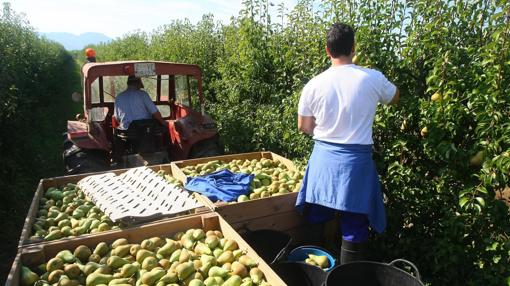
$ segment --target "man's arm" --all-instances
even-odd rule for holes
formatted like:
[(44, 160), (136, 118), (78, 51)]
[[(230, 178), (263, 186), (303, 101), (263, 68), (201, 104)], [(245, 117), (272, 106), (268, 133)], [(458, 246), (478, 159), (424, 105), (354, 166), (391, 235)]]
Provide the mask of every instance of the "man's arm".
[(386, 105), (398, 104), (400, 97), (400, 92), (397, 86), (391, 82), (379, 71), (375, 71), (376, 74), (375, 81), (377, 87), (377, 91), (379, 95), (379, 102)]
[(158, 121), (162, 126), (165, 126), (169, 123), (163, 119), (161, 113), (158, 111), (156, 111), (156, 112), (152, 114), (152, 117)]
[(155, 119), (163, 126), (167, 126), (168, 123), (163, 119), (161, 114), (147, 92), (143, 91), (145, 93), (143, 96), (143, 101), (145, 105), (146, 108), (152, 116)]
[(397, 104), (399, 102), (400, 96), (400, 92), (398, 88), (397, 86), (395, 94), (389, 104), (390, 105)]
[(313, 132), (316, 125), (315, 122), (315, 118), (312, 116), (304, 116), (298, 115), (298, 129), (304, 133), (313, 136)]

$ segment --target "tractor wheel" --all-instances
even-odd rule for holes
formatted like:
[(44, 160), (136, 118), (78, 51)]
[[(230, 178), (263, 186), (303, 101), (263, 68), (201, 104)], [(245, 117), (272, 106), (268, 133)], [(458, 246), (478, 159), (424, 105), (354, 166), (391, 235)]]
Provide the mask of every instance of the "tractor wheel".
[(219, 141), (219, 137), (217, 134), (216, 136), (208, 139), (206, 139), (196, 143), (191, 147), (189, 158), (191, 159), (195, 158), (208, 157), (223, 155), (224, 154), (224, 150)]
[(64, 143), (63, 159), (66, 173), (70, 175), (75, 174), (104, 171), (109, 169), (110, 165), (108, 162), (108, 153), (104, 151), (98, 150), (90, 150), (82, 149), (77, 146), (69, 140), (67, 138)]

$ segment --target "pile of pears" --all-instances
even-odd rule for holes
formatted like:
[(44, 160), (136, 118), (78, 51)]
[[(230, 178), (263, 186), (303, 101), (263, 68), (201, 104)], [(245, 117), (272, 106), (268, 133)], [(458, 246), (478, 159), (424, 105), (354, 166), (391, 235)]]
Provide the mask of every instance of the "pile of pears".
[(51, 187), (46, 190), (43, 197), (39, 200), (39, 206), (36, 219), (32, 226), (33, 234), (30, 240), (39, 240), (43, 239), (47, 241), (55, 240), (65, 237), (71, 237), (91, 233), (95, 233), (114, 229), (118, 229), (120, 225), (116, 224), (93, 203), (75, 184), (68, 184), (60, 188)]
[(157, 173), (158, 176), (162, 177), (169, 183), (173, 185), (175, 185), (181, 188), (183, 187), (183, 183), (177, 179), (172, 176), (168, 174), (163, 170), (159, 170)]
[(91, 286), (207, 286), (269, 286), (257, 263), (242, 250), (240, 250), (236, 241), (224, 237), (220, 231), (210, 230), (206, 232), (202, 229), (190, 229), (185, 232), (178, 232), (170, 238), (154, 237), (146, 239), (138, 243), (130, 243), (126, 238), (120, 238), (109, 244), (102, 242), (97, 244), (93, 250), (82, 244), (72, 251), (68, 250), (63, 250), (45, 263), (32, 270), (22, 265), (21, 276), (21, 286), (76, 286), (80, 285)]
[(322, 268), (323, 270), (329, 268), (330, 266), (329, 260), (327, 256), (316, 255), (312, 254), (308, 254), (308, 258), (305, 259), (305, 263)]
[(214, 160), (209, 162), (181, 168), (184, 174), (191, 177), (200, 176), (225, 169), (228, 169), (233, 172), (237, 172), (251, 174), (255, 175), (250, 187), (250, 192), (246, 195), (242, 195), (237, 198), (238, 203), (250, 200), (285, 194), (292, 192), (298, 192), (300, 188), (303, 172), (290, 170), (281, 162), (265, 158), (258, 159), (260, 160), (237, 159), (227, 162), (219, 160)]

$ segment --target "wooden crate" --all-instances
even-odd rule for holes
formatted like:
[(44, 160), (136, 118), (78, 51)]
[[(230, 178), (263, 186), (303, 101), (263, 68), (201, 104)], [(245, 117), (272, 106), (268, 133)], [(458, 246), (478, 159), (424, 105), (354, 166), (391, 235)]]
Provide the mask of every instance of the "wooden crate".
[(186, 183), (186, 175), (182, 172), (181, 168), (209, 162), (209, 161), (218, 160), (222, 161), (227, 162), (238, 159), (242, 160), (249, 159), (249, 160), (256, 159), (260, 159), (264, 158), (278, 161), (282, 163), (290, 170), (296, 170), (296, 168), (292, 161), (284, 157), (279, 155), (272, 152), (263, 151), (259, 152), (244, 153), (228, 155), (209, 157), (179, 161), (175, 161), (171, 163), (173, 173), (174, 177), (184, 183)]
[[(224, 209), (229, 209), (233, 206), (238, 206), (233, 208), (233, 216), (238, 217), (253, 218), (253, 214), (260, 215), (261, 209), (257, 206), (267, 206), (263, 208), (268, 210), (272, 209), (272, 213), (283, 212), (293, 210), (293, 205), (297, 197), (297, 193), (289, 193), (281, 195), (257, 199), (244, 202), (232, 202), (228, 203), (220, 201), (216, 202), (213, 202), (205, 196), (201, 196), (199, 197), (203, 204), (207, 206), (214, 211), (218, 211), (221, 215), (225, 215), (226, 220), (232, 223), (231, 219), (232, 215), (228, 212), (224, 212)], [(236, 154), (203, 158), (171, 162), (172, 172), (174, 177), (184, 183), (186, 183), (187, 178), (181, 169), (187, 166), (191, 166), (215, 160), (220, 160), (226, 162), (238, 159), (242, 160), (247, 159), (251, 160), (264, 158), (278, 161), (282, 163), (290, 170), (296, 171), (297, 169), (291, 160), (272, 152), (262, 151), (264, 152), (257, 152)], [(238, 209), (248, 211), (248, 214), (243, 214), (242, 211), (235, 211)], [(249, 207), (249, 210), (244, 209)]]
[(129, 229), (105, 232), (92, 236), (75, 238), (49, 242), (45, 244), (23, 247), (19, 252), (14, 262), (6, 282), (5, 286), (19, 286), (20, 271), (22, 265), (31, 266), (36, 266), (47, 261), (50, 258), (55, 256), (59, 251), (67, 249), (71, 251), (80, 245), (85, 245), (92, 249), (100, 242), (111, 243), (117, 239), (122, 238), (126, 238), (130, 242), (140, 242), (144, 239), (156, 236), (170, 236), (177, 232), (193, 228), (201, 228), (205, 230), (219, 230), (223, 233), (224, 237), (235, 240), (238, 244), (240, 249), (245, 250), (249, 256), (255, 260), (265, 275), (267, 281), (273, 286), (286, 285), (260, 257), (222, 217), (214, 213), (209, 213), (180, 218), (170, 221), (160, 221), (144, 225)]
[[(88, 176), (111, 172), (112, 172), (118, 175), (130, 169), (119, 169), (117, 170), (113, 170), (102, 172), (89, 173), (76, 175), (65, 176), (41, 179), (39, 183), (32, 201), (26, 218), (24, 224), (18, 246), (19, 248), (25, 245), (41, 243), (47, 243), (43, 241), (31, 241), (30, 239), (32, 232), (32, 225), (37, 217), (37, 213), (39, 209), (39, 200), (43, 197), (45, 190), (51, 187), (59, 187), (69, 183), (75, 184), (80, 180)], [(167, 174), (172, 175), (173, 170), (170, 164), (164, 164), (162, 165), (146, 166), (156, 172), (163, 170)], [(194, 213), (201, 213), (210, 212), (210, 207), (207, 206), (196, 209)], [(204, 198), (200, 198), (197, 194), (197, 199), (202, 202)], [(83, 234), (86, 235), (94, 235), (92, 234)]]
[[(202, 202), (212, 210), (218, 213), (237, 230), (247, 229), (251, 230), (266, 229), (271, 229), (289, 233), (293, 238), (293, 240), (299, 242), (304, 241), (302, 232), (306, 232), (306, 221), (299, 213), (295, 211), (295, 204), (297, 196), (297, 191), (292, 193), (251, 200), (244, 202), (234, 202), (228, 203), (219, 201), (214, 203), (205, 196), (200, 197)], [(186, 183), (186, 175), (182, 172), (181, 168), (208, 162), (214, 160), (219, 160), (227, 162), (237, 159), (258, 159), (265, 158), (275, 160), (281, 162), (290, 170), (297, 170), (292, 161), (272, 152), (255, 152), (251, 153), (246, 153), (179, 161), (171, 162), (174, 177)]]

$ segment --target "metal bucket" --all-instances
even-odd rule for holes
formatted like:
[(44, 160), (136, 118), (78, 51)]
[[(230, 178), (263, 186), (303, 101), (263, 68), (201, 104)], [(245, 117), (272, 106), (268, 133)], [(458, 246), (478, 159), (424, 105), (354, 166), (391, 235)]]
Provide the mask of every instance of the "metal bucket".
[[(325, 286), (356, 286), (360, 285), (367, 286), (424, 286), (420, 279), (419, 271), (413, 263), (403, 259), (396, 259), (388, 264), (384, 263), (365, 261), (348, 263), (336, 267), (330, 271), (326, 279)], [(413, 276), (407, 272), (394, 266), (398, 262), (402, 262), (410, 266), (416, 274)]]

